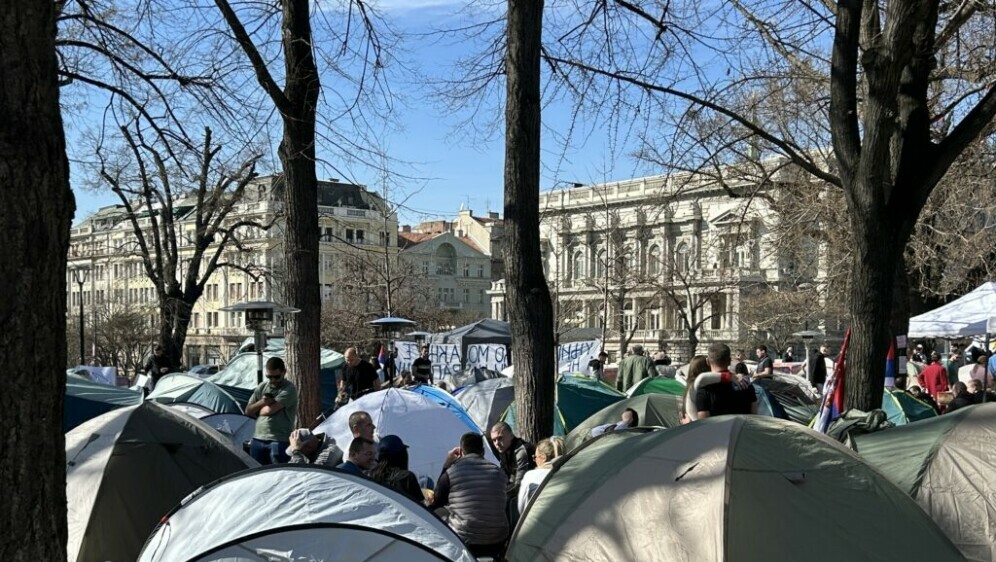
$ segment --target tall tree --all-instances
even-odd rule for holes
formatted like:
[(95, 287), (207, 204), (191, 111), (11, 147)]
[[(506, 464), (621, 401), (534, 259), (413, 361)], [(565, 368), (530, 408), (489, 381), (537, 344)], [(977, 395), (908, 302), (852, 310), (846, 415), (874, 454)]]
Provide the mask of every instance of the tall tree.
[(5, 428), (0, 461), (0, 483), (10, 492), (0, 508), (5, 538), (0, 544), (0, 558), (17, 562), (32, 560), (65, 560), (67, 536), (65, 480), (65, 443), (61, 425), (65, 384), (62, 374), (66, 360), (66, 264), (70, 225), (75, 206), (69, 183), (69, 170), (60, 108), (55, 41), (56, 3), (27, 0), (11, 0), (0, 11), (0, 199), (3, 203), (0, 231), (4, 241), (0, 255), (3, 274), (0, 282), (5, 298), (0, 299), (0, 358), (10, 368), (7, 377), (10, 390), (0, 397), (0, 423)]
[(506, 303), (512, 336), (511, 349), (516, 381), (516, 428), (521, 436), (534, 442), (551, 434), (553, 429), (555, 359), (554, 355), (552, 302), (542, 265), (539, 223), (541, 112), (540, 62), (543, 10), (543, 0), (509, 0), (507, 6), (507, 48), (505, 58), (506, 77), (504, 202), (505, 224), (503, 247), (506, 272)]
[(283, 173), (286, 229), (285, 254), (286, 303), (301, 310), (287, 322), (287, 356), (289, 373), (299, 388), (300, 396), (298, 416), (299, 420), (314, 420), (321, 414), (320, 355), (321, 301), (318, 266), (319, 253), (318, 190), (316, 168), (316, 115), (321, 84), (314, 51), (309, 0), (284, 0), (280, 2), (281, 37), (284, 85), (280, 86), (239, 16), (227, 0), (214, 0), (255, 72), (257, 81), (279, 113), (284, 128), (278, 151)]

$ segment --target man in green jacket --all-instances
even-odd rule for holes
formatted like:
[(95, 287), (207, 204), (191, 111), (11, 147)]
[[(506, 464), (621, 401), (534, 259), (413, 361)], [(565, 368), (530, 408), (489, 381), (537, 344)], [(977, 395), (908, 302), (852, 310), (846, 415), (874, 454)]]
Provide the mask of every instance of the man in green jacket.
[(616, 381), (616, 387), (619, 391), (624, 392), (634, 385), (645, 378), (651, 377), (656, 375), (656, 368), (652, 360), (646, 356), (642, 345), (633, 345), (633, 354), (624, 358), (620, 363), (618, 370), (618, 375)]

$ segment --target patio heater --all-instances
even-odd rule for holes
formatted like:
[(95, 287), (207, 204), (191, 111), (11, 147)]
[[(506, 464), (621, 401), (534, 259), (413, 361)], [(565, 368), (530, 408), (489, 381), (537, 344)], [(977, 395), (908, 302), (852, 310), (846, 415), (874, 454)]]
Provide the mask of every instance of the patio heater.
[(263, 352), (267, 344), (266, 334), (272, 327), (275, 313), (292, 314), (299, 312), (299, 309), (268, 301), (251, 301), (224, 307), (218, 310), (229, 312), (244, 312), (245, 326), (254, 333), (254, 344), (257, 356), (257, 384), (261, 384), (263, 380)]
[(792, 336), (802, 338), (804, 345), (805, 357), (806, 357), (804, 366), (805, 372), (804, 376), (808, 378), (809, 374), (810, 350), (810, 342), (815, 338), (823, 335), (822, 332), (807, 329), (799, 332), (793, 333)]

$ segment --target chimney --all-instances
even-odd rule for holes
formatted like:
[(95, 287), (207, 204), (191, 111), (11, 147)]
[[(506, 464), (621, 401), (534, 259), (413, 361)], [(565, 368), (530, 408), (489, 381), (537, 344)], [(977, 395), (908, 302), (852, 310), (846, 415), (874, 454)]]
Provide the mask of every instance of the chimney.
[(411, 226), (406, 224), (402, 226), (402, 232), (405, 233), (411, 233), (412, 229), (412, 227)]
[(461, 209), (458, 214), (462, 217), (472, 217), (473, 215), (473, 211), (469, 209)]
[(499, 212), (495, 211), (489, 211), (488, 214), (488, 218), (490, 219), (499, 220)]

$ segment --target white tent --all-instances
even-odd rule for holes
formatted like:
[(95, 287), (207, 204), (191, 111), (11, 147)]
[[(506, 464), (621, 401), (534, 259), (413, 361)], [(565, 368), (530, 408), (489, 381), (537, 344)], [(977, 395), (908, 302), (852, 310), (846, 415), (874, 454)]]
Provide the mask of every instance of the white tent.
[[(420, 476), (427, 476), (435, 480), (439, 477), (447, 452), (458, 445), (461, 436), (469, 431), (468, 426), (452, 411), (434, 402), (425, 396), (403, 389), (392, 388), (368, 394), (341, 407), (330, 417), (312, 431), (316, 433), (325, 433), (335, 439), (337, 444), (346, 451), (353, 437), (348, 427), (348, 418), (353, 412), (362, 410), (370, 414), (378, 435), (398, 435), (409, 447), (409, 470)], [(485, 456), (497, 465), (497, 461), (488, 448)]]
[(147, 400), (138, 406), (117, 409), (85, 422), (66, 434), (66, 476), (68, 535), (67, 559), (71, 562), (94, 562), (134, 560), (146, 539), (164, 515), (185, 497), (201, 486), (258, 464), (216, 431), (177, 410)]
[(228, 437), (236, 448), (242, 448), (244, 443), (251, 440), (254, 432), (256, 420), (252, 418), (238, 414), (230, 414), (218, 413), (200, 418), (202, 422), (210, 426), (226, 437)]
[(196, 493), (165, 518), (146, 543), (138, 559), (142, 562), (168, 562), (184, 560), (202, 562), (268, 562), (274, 560), (335, 560), (343, 562), (409, 561), (413, 562), (434, 561), (475, 562), (473, 558), (453, 532), (427, 510), (393, 490), (352, 474), (309, 465), (279, 465), (243, 472), (220, 481)]
[(986, 333), (988, 320), (996, 316), (996, 282), (991, 281), (981, 285), (969, 293), (956, 300), (923, 314), (910, 318), (908, 337), (913, 338), (933, 337), (946, 338), (953, 338), (982, 335)]

